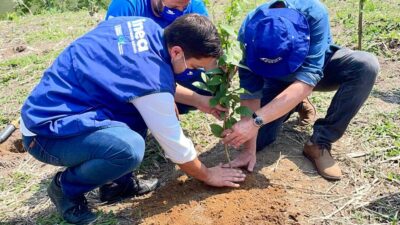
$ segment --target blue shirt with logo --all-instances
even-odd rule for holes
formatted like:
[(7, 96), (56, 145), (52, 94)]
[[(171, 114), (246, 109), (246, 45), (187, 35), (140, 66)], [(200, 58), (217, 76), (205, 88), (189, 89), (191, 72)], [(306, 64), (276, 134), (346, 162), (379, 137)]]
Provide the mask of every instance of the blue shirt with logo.
[[(151, 5), (151, 0), (112, 0), (109, 6), (106, 16), (106, 20), (111, 17), (128, 16), (138, 16), (147, 17), (152, 19), (163, 28), (164, 28), (172, 22), (167, 21), (160, 17), (156, 16), (153, 12)], [(208, 16), (208, 13), (204, 4), (203, 0), (191, 0), (186, 8), (183, 13), (186, 14), (192, 13), (196, 13), (201, 15)]]
[(118, 17), (101, 23), (94, 29), (75, 41), (63, 51), (45, 72), (41, 80), (24, 103), (21, 112), (21, 116), (27, 128), (35, 134), (51, 137), (66, 137), (110, 126), (127, 126), (136, 131), (140, 132), (144, 130), (146, 126), (140, 114), (130, 101), (136, 98), (153, 93), (164, 92), (174, 94), (175, 90), (174, 76), (170, 63), (170, 59), (163, 36), (163, 31), (161, 27), (148, 18), (138, 17)]
[[(305, 16), (310, 28), (310, 46), (308, 55), (299, 69), (292, 74), (274, 79), (276, 79), (287, 82), (293, 82), (297, 80), (301, 81), (312, 86), (316, 86), (323, 76), (323, 71), (325, 60), (330, 53), (330, 46), (332, 42), (332, 37), (331, 37), (328, 12), (324, 5), (319, 0), (273, 0), (262, 5), (248, 14), (243, 23), (239, 31), (238, 40), (243, 43), (244, 34), (247, 23), (259, 9), (265, 7), (270, 8), (271, 6), (279, 1), (284, 2), (287, 8), (291, 8), (297, 10)], [(264, 84), (264, 78), (251, 72), (250, 70), (239, 68), (240, 86), (254, 94), (244, 95), (245, 98), (261, 98), (262, 95), (261, 90)]]

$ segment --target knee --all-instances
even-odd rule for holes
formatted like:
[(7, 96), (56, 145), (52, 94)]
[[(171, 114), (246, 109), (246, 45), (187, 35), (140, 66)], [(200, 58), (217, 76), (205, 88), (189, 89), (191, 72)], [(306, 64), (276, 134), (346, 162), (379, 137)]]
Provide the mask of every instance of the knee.
[(257, 142), (256, 151), (258, 152), (264, 150), (266, 147), (274, 142), (275, 142), (276, 138), (277, 137), (259, 137), (258, 136), (256, 144)]
[(135, 133), (135, 135), (129, 135), (129, 138), (118, 137), (114, 142), (115, 150), (110, 159), (113, 163), (127, 168), (125, 169), (131, 170), (135, 169), (142, 161), (144, 156), (145, 144), (144, 139), (140, 135)]
[(274, 142), (276, 142), (275, 141), (277, 137), (277, 131), (273, 132), (269, 131), (266, 132), (262, 127), (259, 131), (257, 138), (256, 144), (256, 148), (257, 152), (262, 150), (266, 148), (266, 147)]
[(365, 85), (373, 85), (378, 74), (380, 69), (379, 61), (378, 61), (377, 57), (370, 53), (362, 51), (355, 51), (352, 55), (354, 65), (361, 73), (361, 80), (360, 81)]

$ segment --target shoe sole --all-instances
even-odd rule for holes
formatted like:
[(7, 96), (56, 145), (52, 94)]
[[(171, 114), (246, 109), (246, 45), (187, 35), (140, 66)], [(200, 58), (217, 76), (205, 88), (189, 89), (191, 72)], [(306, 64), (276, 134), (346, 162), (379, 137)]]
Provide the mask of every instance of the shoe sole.
[(325, 175), (321, 173), (320, 172), (317, 167), (314, 159), (309, 156), (303, 151), (303, 155), (309, 160), (310, 160), (315, 168), (319, 175), (326, 179), (330, 180), (335, 181), (341, 180), (341, 177), (335, 177), (327, 175)]

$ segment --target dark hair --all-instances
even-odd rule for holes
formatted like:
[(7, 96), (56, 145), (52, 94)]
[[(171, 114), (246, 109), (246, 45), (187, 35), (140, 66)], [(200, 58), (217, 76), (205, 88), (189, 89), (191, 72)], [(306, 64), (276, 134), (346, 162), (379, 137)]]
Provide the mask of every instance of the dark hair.
[(168, 47), (176, 46), (180, 46), (183, 50), (186, 58), (193, 58), (212, 57), (217, 58), (221, 56), (223, 52), (221, 46), (221, 44), (217, 29), (207, 17), (196, 14), (187, 14), (178, 18), (171, 24), (166, 28), (164, 32), (165, 37)]

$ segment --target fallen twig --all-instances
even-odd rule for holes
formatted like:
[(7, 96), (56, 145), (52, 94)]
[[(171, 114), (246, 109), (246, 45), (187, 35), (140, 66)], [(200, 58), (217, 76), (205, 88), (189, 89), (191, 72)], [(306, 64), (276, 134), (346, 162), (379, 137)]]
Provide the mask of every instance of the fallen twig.
[(356, 158), (364, 156), (370, 154), (369, 152), (352, 152), (354, 153), (349, 153), (345, 155), (349, 157), (352, 158)]
[(282, 160), (285, 156), (282, 157), (281, 152), (280, 150), (279, 155), (279, 157), (277, 161), (273, 170), (273, 172), (275, 172), (278, 166), (280, 161), (281, 161), (281, 158)]

